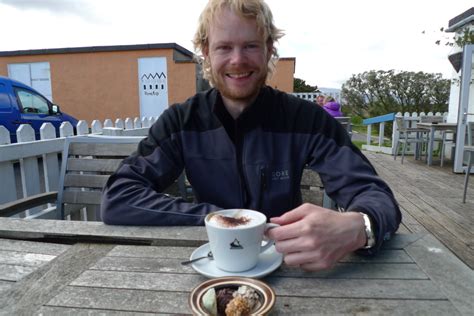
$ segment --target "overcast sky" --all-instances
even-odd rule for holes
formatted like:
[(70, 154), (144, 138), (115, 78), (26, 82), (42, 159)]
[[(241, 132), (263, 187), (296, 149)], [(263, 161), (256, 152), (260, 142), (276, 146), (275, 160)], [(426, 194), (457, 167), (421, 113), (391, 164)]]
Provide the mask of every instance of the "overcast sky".
[[(437, 40), (450, 35), (439, 32), (440, 27), (448, 27), (448, 21), (473, 6), (472, 0), (455, 0), (445, 1), (423, 0), (329, 0), (322, 1), (310, 0), (267, 0), (273, 12), (276, 26), (286, 31), (278, 46), (281, 57), (296, 57), (295, 77), (305, 80), (308, 84), (323, 87), (340, 88), (341, 84), (355, 74), (371, 70), (390, 70), (420, 71), (442, 73), (445, 78), (451, 78), (452, 68), (447, 58), (451, 48), (433, 44)], [(197, 24), (198, 17), (207, 0), (10, 0), (0, 0), (0, 51), (92, 46), (158, 43), (174, 42), (193, 52), (191, 41)]]

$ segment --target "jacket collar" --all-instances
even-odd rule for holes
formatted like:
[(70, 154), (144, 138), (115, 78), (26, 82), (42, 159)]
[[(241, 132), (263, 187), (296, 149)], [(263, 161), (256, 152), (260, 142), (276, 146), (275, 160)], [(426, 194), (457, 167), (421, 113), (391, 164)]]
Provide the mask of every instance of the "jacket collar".
[(268, 101), (269, 88), (265, 86), (261, 88), (258, 96), (252, 104), (244, 110), (238, 118), (234, 120), (234, 119), (227, 110), (224, 105), (220, 92), (215, 90), (214, 102), (212, 106), (213, 112), (214, 114), (223, 126), (231, 140), (235, 143), (237, 134), (242, 135), (248, 131), (256, 128), (262, 125), (262, 122), (265, 118), (265, 114), (268, 109), (267, 105)]
[(232, 120), (233, 121), (239, 122), (251, 120), (258, 119), (261, 115), (265, 113), (266, 103), (268, 102), (266, 97), (268, 94), (270, 88), (267, 86), (263, 86), (260, 90), (259, 94), (253, 103), (244, 110), (238, 118), (234, 120), (230, 114), (225, 107), (220, 93), (217, 89), (213, 89), (212, 98), (212, 111), (217, 115), (220, 120), (224, 119), (226, 121)]

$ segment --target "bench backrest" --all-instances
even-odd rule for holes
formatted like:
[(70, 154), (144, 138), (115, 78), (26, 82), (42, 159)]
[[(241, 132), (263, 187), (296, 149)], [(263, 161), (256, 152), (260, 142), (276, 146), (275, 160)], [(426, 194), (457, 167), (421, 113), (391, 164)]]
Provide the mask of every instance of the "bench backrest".
[(137, 148), (138, 143), (143, 137), (76, 137), (74, 138), (66, 139), (63, 155), (59, 187), (57, 209), (62, 219), (66, 218), (84, 220), (99, 220), (99, 209), (101, 198), (102, 189), (111, 174), (116, 170), (123, 159), (133, 153)]
[(422, 123), (441, 123), (445, 121), (445, 118), (442, 116), (420, 116), (420, 120), (418, 120)]

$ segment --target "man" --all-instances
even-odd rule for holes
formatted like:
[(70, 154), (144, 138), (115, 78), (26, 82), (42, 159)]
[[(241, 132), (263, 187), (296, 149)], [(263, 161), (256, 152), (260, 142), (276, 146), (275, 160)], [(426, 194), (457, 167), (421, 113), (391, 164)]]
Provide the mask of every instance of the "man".
[[(370, 163), (351, 142), (345, 130), (321, 108), (309, 102), (265, 86), (266, 79), (271, 72), (277, 53), (274, 43), (284, 34), (274, 26), (270, 8), (261, 0), (210, 0), (200, 17), (199, 25), (194, 41), (196, 50), (202, 53), (204, 75), (214, 87), (166, 110), (150, 130), (148, 137), (139, 144), (137, 153), (126, 159), (109, 180), (104, 190), (102, 209), (102, 220), (108, 224), (137, 225), (202, 225), (205, 214), (224, 208), (249, 208), (265, 213), (273, 222), (282, 225), (269, 231), (268, 235), (276, 241), (276, 250), (283, 253), (286, 264), (308, 270), (317, 270), (331, 267), (348, 253), (360, 249), (364, 252), (375, 253), (386, 239), (397, 230), (401, 217), (397, 204), (390, 189), (376, 174)], [(310, 204), (302, 204), (300, 185), (303, 169), (307, 166), (320, 174), (327, 194), (348, 212), (337, 212)], [(162, 193), (180, 174), (184, 168), (193, 189), (197, 203), (189, 203)]]

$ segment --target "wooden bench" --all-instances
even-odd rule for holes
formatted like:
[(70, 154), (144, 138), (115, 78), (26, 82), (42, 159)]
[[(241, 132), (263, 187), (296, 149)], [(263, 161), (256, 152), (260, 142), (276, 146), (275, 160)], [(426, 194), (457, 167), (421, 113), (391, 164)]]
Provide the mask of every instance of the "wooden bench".
[[(64, 144), (58, 190), (34, 195), (26, 198), (0, 205), (0, 216), (10, 216), (18, 213), (23, 218), (27, 209), (40, 206), (55, 201), (55, 206), (43, 207), (27, 217), (31, 218), (66, 219), (94, 221), (100, 220), (99, 212), (101, 200), (102, 190), (110, 175), (116, 170), (123, 159), (135, 151), (138, 143), (144, 137), (126, 137), (85, 136), (67, 138)], [(186, 196), (186, 188), (184, 184), (179, 185), (178, 181), (165, 191), (172, 195), (178, 195), (180, 192)], [(184, 183), (184, 178), (180, 177), (181, 182)]]

